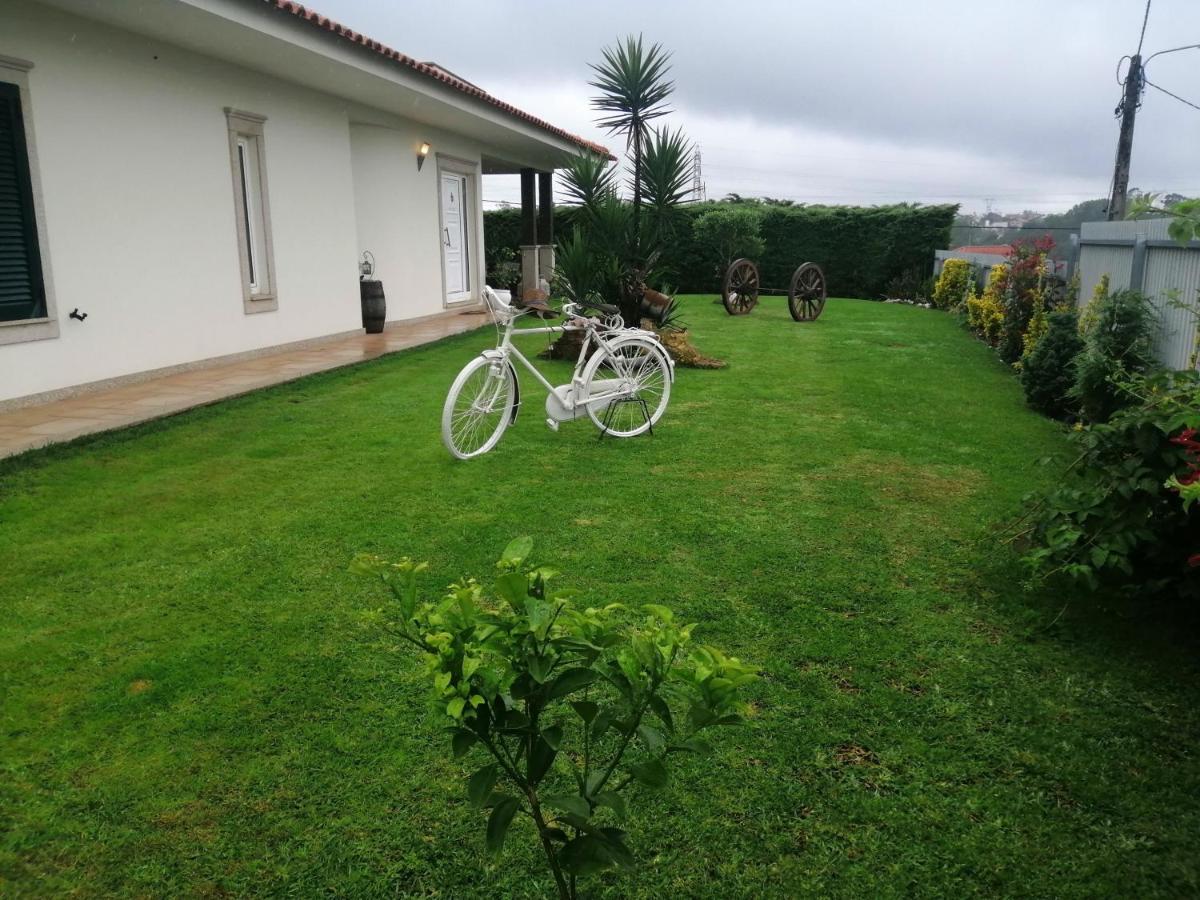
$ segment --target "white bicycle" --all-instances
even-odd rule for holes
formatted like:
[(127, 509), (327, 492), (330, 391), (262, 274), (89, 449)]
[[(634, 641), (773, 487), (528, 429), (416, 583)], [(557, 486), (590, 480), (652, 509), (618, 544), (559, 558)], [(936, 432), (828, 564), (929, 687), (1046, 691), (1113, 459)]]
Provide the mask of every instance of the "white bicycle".
[[(673, 362), (654, 332), (625, 326), (616, 308), (605, 304), (565, 303), (562, 310), (567, 322), (562, 325), (515, 329), (516, 320), (533, 312), (544, 318), (557, 313), (544, 306), (520, 309), (503, 300), (486, 285), (482, 291), (498, 330), (497, 347), (482, 352), (462, 369), (451, 386), (442, 413), (442, 439), (453, 456), (464, 459), (480, 456), (494, 448), (509, 425), (514, 423), (522, 400), (514, 359), (520, 362), (546, 390), (546, 424), (556, 431), (559, 424), (586, 414), (601, 433), (627, 439), (653, 429), (668, 405), (674, 374)], [(553, 386), (512, 343), (513, 335), (563, 334), (569, 332), (584, 332), (583, 342), (570, 383)], [(584, 315), (587, 309), (599, 313), (603, 318)]]

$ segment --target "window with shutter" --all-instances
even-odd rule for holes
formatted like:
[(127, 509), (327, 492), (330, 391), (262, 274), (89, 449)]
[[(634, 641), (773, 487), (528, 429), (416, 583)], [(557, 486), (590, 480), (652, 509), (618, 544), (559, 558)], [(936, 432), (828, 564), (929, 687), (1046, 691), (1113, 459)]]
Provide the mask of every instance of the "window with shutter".
[(0, 81), (0, 322), (11, 322), (45, 317), (47, 312), (27, 147), (22, 114), (20, 91), (16, 84)]

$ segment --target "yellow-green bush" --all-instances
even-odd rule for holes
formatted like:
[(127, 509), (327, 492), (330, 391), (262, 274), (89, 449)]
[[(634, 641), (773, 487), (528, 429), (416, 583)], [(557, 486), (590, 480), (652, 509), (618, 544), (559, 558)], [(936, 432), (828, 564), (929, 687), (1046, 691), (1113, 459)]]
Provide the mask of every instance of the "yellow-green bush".
[(1099, 310), (1110, 292), (1110, 277), (1109, 273), (1103, 273), (1098, 281), (1093, 290), (1092, 296), (1079, 318), (1079, 333), (1086, 337), (1093, 327), (1097, 319)]
[(989, 272), (986, 286), (982, 295), (976, 298), (967, 298), (967, 324), (988, 343), (994, 346), (998, 342), (1004, 318), (1004, 309), (1002, 299), (1009, 272), (1008, 264), (999, 263), (993, 266)]
[(965, 260), (955, 259), (950, 259), (945, 261), (934, 288), (932, 300), (935, 307), (945, 309), (956, 307), (962, 302), (967, 289), (968, 283), (972, 278), (972, 264)]

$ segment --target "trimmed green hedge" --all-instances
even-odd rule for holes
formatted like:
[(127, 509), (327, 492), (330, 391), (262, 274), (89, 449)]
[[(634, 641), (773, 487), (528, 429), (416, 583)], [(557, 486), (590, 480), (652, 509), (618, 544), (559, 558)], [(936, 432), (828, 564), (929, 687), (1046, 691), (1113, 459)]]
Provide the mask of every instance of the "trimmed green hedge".
[[(757, 260), (764, 286), (787, 289), (794, 269), (807, 260), (820, 264), (826, 273), (830, 295), (871, 298), (881, 297), (890, 279), (913, 269), (926, 276), (932, 272), (933, 250), (946, 248), (957, 205), (922, 206), (906, 204), (871, 207), (833, 206), (777, 206), (752, 204), (762, 215), (761, 232), (767, 246), (763, 257)], [(691, 235), (694, 219), (718, 204), (706, 203), (682, 207), (680, 224), (673, 239), (662, 250), (669, 285), (684, 293), (719, 293), (722, 271), (707, 249), (698, 245)], [(485, 212), (485, 244), (490, 250), (502, 247), (519, 248), (520, 212), (516, 208)], [(575, 208), (559, 206), (555, 212), (556, 235), (566, 235), (572, 228)]]

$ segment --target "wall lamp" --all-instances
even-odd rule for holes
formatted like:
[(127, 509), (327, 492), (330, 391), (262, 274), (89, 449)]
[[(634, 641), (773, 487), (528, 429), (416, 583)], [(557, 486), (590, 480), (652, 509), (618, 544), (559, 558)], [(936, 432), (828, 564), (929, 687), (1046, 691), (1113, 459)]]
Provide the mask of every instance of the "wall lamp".
[(428, 142), (422, 142), (417, 152), (417, 168), (420, 172), (426, 158), (430, 152), (431, 146)]

